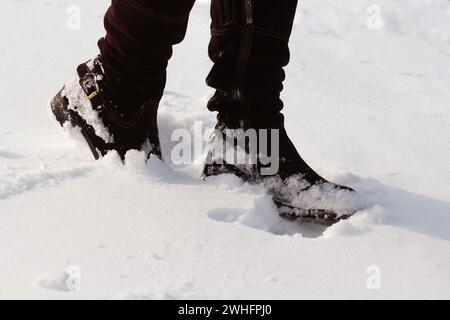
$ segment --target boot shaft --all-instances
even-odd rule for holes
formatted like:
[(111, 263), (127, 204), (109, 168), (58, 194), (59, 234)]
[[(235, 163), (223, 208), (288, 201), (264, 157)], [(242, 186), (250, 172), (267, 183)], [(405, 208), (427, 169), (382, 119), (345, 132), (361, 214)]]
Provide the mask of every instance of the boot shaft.
[(189, 15), (195, 0), (113, 0), (105, 16), (104, 23), (107, 34), (104, 39), (99, 45), (101, 54), (104, 62), (116, 71), (134, 90), (140, 94), (146, 95), (147, 99), (161, 100), (166, 82), (166, 69), (173, 52), (172, 47), (184, 39), (188, 22)]
[(244, 109), (244, 113), (255, 114), (255, 110), (268, 109), (275, 111), (280, 111), (283, 107), (280, 97), (285, 77), (284, 67), (288, 64), (290, 56), (288, 43), (291, 33), (297, 5), (297, 0), (286, 0), (276, 4), (268, 1), (254, 0), (212, 0), (211, 13), (212, 19), (211, 32), (212, 36), (209, 48), (209, 54), (214, 65), (207, 79), (208, 85), (215, 88), (218, 92), (208, 108), (213, 111), (219, 111), (225, 107), (217, 104), (217, 97), (220, 96), (220, 101), (228, 100), (225, 109), (232, 105), (236, 108)]

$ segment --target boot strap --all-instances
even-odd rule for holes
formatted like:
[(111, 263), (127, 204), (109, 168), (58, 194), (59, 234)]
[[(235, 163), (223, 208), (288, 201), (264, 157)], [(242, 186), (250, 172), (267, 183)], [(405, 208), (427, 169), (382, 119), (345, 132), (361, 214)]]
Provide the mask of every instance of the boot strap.
[(86, 63), (82, 64), (77, 68), (77, 72), (80, 79), (79, 83), (81, 87), (85, 93), (87, 98), (91, 103), (94, 109), (94, 110), (104, 104), (104, 100), (101, 94), (102, 90), (98, 82), (97, 75), (98, 74), (102, 75), (102, 71), (101, 73), (100, 70), (94, 70), (99, 67), (94, 60), (94, 69), (89, 69), (89, 67)]

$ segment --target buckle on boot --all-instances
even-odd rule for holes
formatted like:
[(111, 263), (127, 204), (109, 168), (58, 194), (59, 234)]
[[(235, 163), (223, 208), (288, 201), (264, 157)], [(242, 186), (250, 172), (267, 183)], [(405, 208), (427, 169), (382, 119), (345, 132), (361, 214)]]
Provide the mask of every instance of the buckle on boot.
[(93, 100), (101, 91), (97, 81), (96, 82), (96, 78), (95, 74), (89, 73), (90, 74), (85, 74), (81, 80), (80, 79), (80, 84), (87, 97), (88, 100)]
[(97, 83), (95, 83), (95, 92), (94, 90), (91, 94), (87, 95), (87, 99), (90, 100), (94, 99), (100, 92), (100, 89)]

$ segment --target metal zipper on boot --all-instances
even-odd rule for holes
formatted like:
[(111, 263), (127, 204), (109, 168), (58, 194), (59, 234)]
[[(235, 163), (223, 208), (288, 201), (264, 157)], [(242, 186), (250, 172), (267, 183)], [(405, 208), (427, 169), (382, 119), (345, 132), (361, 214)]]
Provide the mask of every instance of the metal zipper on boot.
[(252, 24), (253, 22), (253, 5), (252, 1), (254, 0), (245, 0), (246, 18), (246, 23), (248, 24)]
[[(254, 7), (254, 0), (244, 0), (245, 23), (242, 34), (240, 52), (240, 54), (236, 70), (236, 76), (234, 85), (233, 96), (234, 99), (240, 102), (243, 119), (245, 119), (241, 124), (244, 128), (252, 125), (249, 123), (245, 124), (244, 122), (245, 121), (250, 122), (250, 109), (248, 103), (243, 96), (242, 87), (244, 84), (244, 78), (252, 47), (253, 37)], [(257, 181), (259, 176), (259, 163), (255, 164), (252, 164), (248, 173), (250, 181)]]
[(239, 59), (237, 64), (235, 78), (232, 92), (234, 100), (241, 100), (242, 96), (241, 88), (240, 88), (247, 65), (250, 54), (252, 41), (253, 29), (253, 0), (244, 0), (245, 24), (242, 35), (241, 41), (240, 54)]

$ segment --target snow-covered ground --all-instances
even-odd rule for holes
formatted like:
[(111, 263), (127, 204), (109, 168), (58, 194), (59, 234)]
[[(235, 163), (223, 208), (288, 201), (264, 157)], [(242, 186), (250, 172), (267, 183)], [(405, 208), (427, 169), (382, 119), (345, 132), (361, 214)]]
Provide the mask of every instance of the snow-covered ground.
[[(171, 133), (176, 128), (193, 128), (195, 121), (202, 121), (207, 126), (214, 125), (214, 115), (206, 111), (205, 104), (211, 92), (203, 82), (211, 65), (207, 56), (209, 29), (208, 1), (199, 1), (194, 8), (186, 41), (177, 47), (169, 69), (169, 79), (159, 118), (166, 163), (153, 160), (145, 166), (139, 153), (129, 153), (125, 167), (112, 154), (97, 163), (85, 158), (68, 138), (50, 122), (47, 114), (48, 102), (79, 63), (96, 55), (96, 40), (103, 35), (102, 18), (108, 4), (107, 0), (0, 0), (0, 298), (168, 298), (450, 298), (450, 1), (443, 0), (301, 0), (291, 43), (292, 56), (285, 93), (287, 128), (305, 159), (325, 177), (356, 187), (369, 206), (351, 219), (328, 228), (286, 222), (279, 218), (261, 188), (244, 185), (232, 176), (217, 177), (204, 182), (199, 181), (200, 158), (192, 165), (180, 166), (170, 163)], [(81, 9), (81, 29), (69, 29), (77, 8)], [(381, 9), (379, 22), (376, 8)]]

